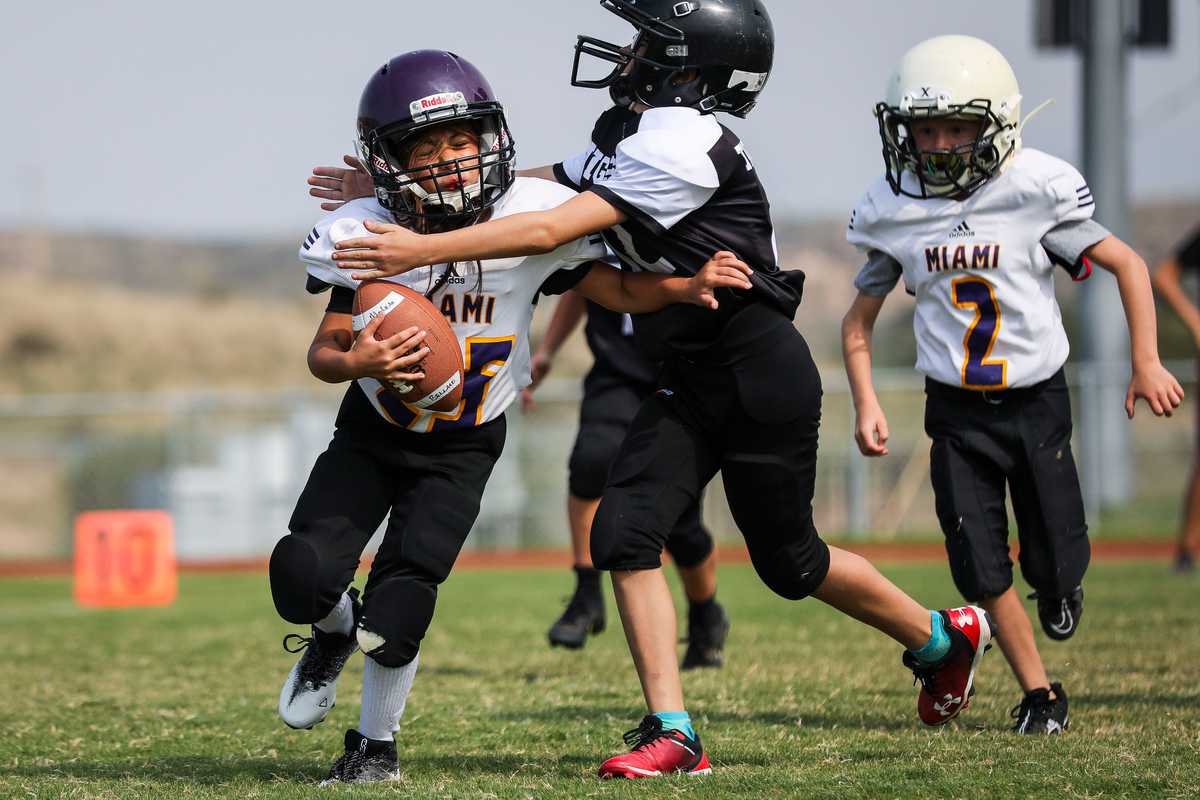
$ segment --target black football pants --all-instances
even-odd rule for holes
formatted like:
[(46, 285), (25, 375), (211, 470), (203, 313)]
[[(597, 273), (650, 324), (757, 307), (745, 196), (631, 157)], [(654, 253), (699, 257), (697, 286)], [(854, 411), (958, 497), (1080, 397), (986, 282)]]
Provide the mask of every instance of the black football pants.
[[(610, 470), (631, 423), (643, 401), (654, 393), (654, 385), (633, 381), (610, 370), (592, 368), (584, 382), (584, 395), (581, 403), (579, 428), (569, 461), (569, 487), (573, 496), (584, 499), (596, 499), (602, 497)], [(677, 566), (688, 568), (704, 562), (715, 548), (713, 538), (701, 521), (702, 497), (685, 510), (667, 537), (665, 548)]]
[(432, 618), (438, 586), (446, 579), (476, 519), (485, 485), (505, 440), (505, 421), (502, 417), (478, 427), (442, 433), (421, 434), (375, 426), (337, 429), (328, 449), (318, 457), (289, 523), (290, 533), (278, 542), (270, 560), (270, 585), (278, 613), (287, 621), (299, 624), (316, 623), (330, 612), (353, 579), (365, 546), (386, 516), (389, 520), (366, 582), (360, 626), (382, 637), (385, 644), (367, 654), (386, 667), (403, 666), (415, 657)]
[(1072, 426), (1069, 393), (1062, 372), (1033, 387), (988, 393), (966, 390), (927, 380), (926, 431), (932, 440), (931, 473), (938, 518), (943, 531), (952, 575), (957, 588), (967, 600), (974, 601), (1001, 595), (1013, 584), (1012, 561), (1009, 554), (1005, 488), (1010, 490), (1017, 525), (1021, 573), (1033, 588), (1051, 596), (1064, 596), (1080, 584), (1091, 558), (1079, 480), (1070, 445)]
[(800, 387), (786, 398), (791, 419), (776, 423), (760, 421), (747, 407), (744, 395), (762, 382), (741, 381), (730, 367), (701, 367), (679, 358), (666, 363), (655, 393), (642, 404), (630, 427), (612, 469), (591, 532), (592, 559), (598, 568), (609, 570), (641, 570), (661, 567), (661, 553), (670, 533), (686, 510), (695, 505), (708, 481), (720, 470), (731, 512), (745, 540), (754, 567), (768, 588), (789, 599), (804, 598), (819, 586), (829, 569), (829, 551), (814, 527), (812, 501), (814, 495), (821, 391), (819, 377), (805, 346), (802, 357), (785, 362), (787, 368), (794, 371), (787, 385)]

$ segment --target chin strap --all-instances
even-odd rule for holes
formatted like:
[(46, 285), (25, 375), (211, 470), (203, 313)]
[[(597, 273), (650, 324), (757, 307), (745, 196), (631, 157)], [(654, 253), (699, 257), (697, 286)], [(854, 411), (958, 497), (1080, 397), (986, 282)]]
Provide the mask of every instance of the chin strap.
[(1025, 115), (1023, 119), (1017, 128), (1017, 135), (1020, 136), (1024, 128), (1036, 115), (1055, 102), (1053, 98), (1049, 98), (1033, 109), (1029, 114)]

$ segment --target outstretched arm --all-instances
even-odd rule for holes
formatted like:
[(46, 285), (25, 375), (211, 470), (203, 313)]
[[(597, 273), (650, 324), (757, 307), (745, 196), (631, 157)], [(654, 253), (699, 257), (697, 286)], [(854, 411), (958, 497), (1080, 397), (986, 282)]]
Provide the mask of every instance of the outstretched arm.
[(871, 373), (871, 341), (874, 325), (886, 296), (874, 296), (860, 292), (842, 321), (842, 346), (844, 360), (856, 413), (855, 439), (862, 454), (871, 457), (887, 455), (889, 451), (886, 446), (889, 435), (888, 425), (874, 388)]
[(442, 233), (421, 236), (400, 226), (366, 221), (365, 228), (377, 236), (349, 239), (338, 243), (333, 257), (340, 268), (356, 270), (351, 277), (360, 280), (398, 275), (417, 267), (436, 264), (544, 254), (585, 235), (605, 230), (625, 221), (626, 215), (592, 192), (584, 192), (551, 210), (522, 213)]
[(695, 276), (686, 278), (644, 272), (634, 273), (616, 269), (598, 261), (575, 288), (581, 295), (613, 311), (636, 314), (653, 312), (673, 303), (695, 304), (714, 310), (719, 306), (714, 294), (716, 288), (749, 289), (752, 269), (731, 253), (721, 250), (713, 256)]
[(1133, 419), (1135, 402), (1139, 398), (1144, 399), (1157, 416), (1168, 415), (1182, 402), (1184, 394), (1179, 382), (1161, 365), (1157, 344), (1156, 314), (1151, 284), (1146, 264), (1125, 242), (1114, 236), (1109, 236), (1084, 251), (1084, 256), (1116, 276), (1130, 334), (1132, 375), (1126, 397), (1125, 406), (1128, 417)]
[(516, 175), (519, 177), (528, 177), (537, 178), (558, 183), (557, 175), (556, 177), (553, 166), (549, 165), (541, 166), (517, 171)]

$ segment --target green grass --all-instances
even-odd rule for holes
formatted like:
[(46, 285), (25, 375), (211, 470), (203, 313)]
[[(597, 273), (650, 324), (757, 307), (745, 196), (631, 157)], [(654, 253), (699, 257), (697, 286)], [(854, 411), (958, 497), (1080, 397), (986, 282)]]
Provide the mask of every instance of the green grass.
[[(614, 784), (595, 781), (594, 770), (642, 715), (637, 684), (619, 630), (610, 630), (579, 653), (548, 650), (543, 636), (570, 578), (557, 571), (457, 574), (445, 585), (399, 740), (404, 779), (389, 786), (314, 788), (339, 750), (342, 730), (356, 723), (360, 656), (342, 678), (341, 705), (314, 731), (289, 732), (274, 716), (278, 687), (292, 660), (278, 645), (287, 628), (275, 618), (263, 574), (184, 577), (179, 601), (171, 609), (100, 612), (75, 609), (65, 580), (0, 581), (0, 673), (8, 690), (0, 708), (0, 797), (209, 798), (314, 797), (903, 797), (1197, 797), (1200, 793), (1200, 581), (1169, 575), (1162, 564), (1099, 564), (1089, 573), (1087, 611), (1081, 631), (1070, 643), (1042, 647), (1051, 671), (1070, 691), (1073, 725), (1063, 737), (1027, 739), (1008, 732), (1008, 711), (1020, 694), (999, 653), (989, 654), (978, 678), (979, 694), (957, 727), (932, 732), (918, 726), (911, 677), (899, 666), (899, 647), (811, 600), (793, 605), (769, 595), (747, 567), (722, 568), (720, 595), (734, 619), (726, 668), (686, 676), (689, 704), (715, 764), (712, 778)], [(957, 602), (943, 565), (902, 565), (886, 569), (895, 580), (931, 606)]]

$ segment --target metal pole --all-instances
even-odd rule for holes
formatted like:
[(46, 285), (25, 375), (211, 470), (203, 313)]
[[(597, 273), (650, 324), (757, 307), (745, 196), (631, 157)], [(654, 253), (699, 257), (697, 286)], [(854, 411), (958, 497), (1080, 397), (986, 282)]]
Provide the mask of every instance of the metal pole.
[[(1083, 133), (1084, 171), (1096, 201), (1096, 219), (1121, 238), (1128, 240), (1131, 226), (1128, 205), (1127, 156), (1127, 43), (1123, 0), (1090, 0), (1086, 41), (1084, 47), (1084, 126)], [(1131, 455), (1129, 427), (1123, 411), (1124, 387), (1128, 379), (1129, 350), (1127, 328), (1115, 280), (1107, 273), (1098, 271), (1083, 288), (1084, 358), (1095, 365), (1101, 396), (1095, 400), (1098, 413), (1085, 434), (1085, 446), (1098, 449), (1100, 458), (1089, 462), (1104, 464), (1100, 479), (1100, 502), (1104, 508), (1129, 501), (1131, 494)]]

